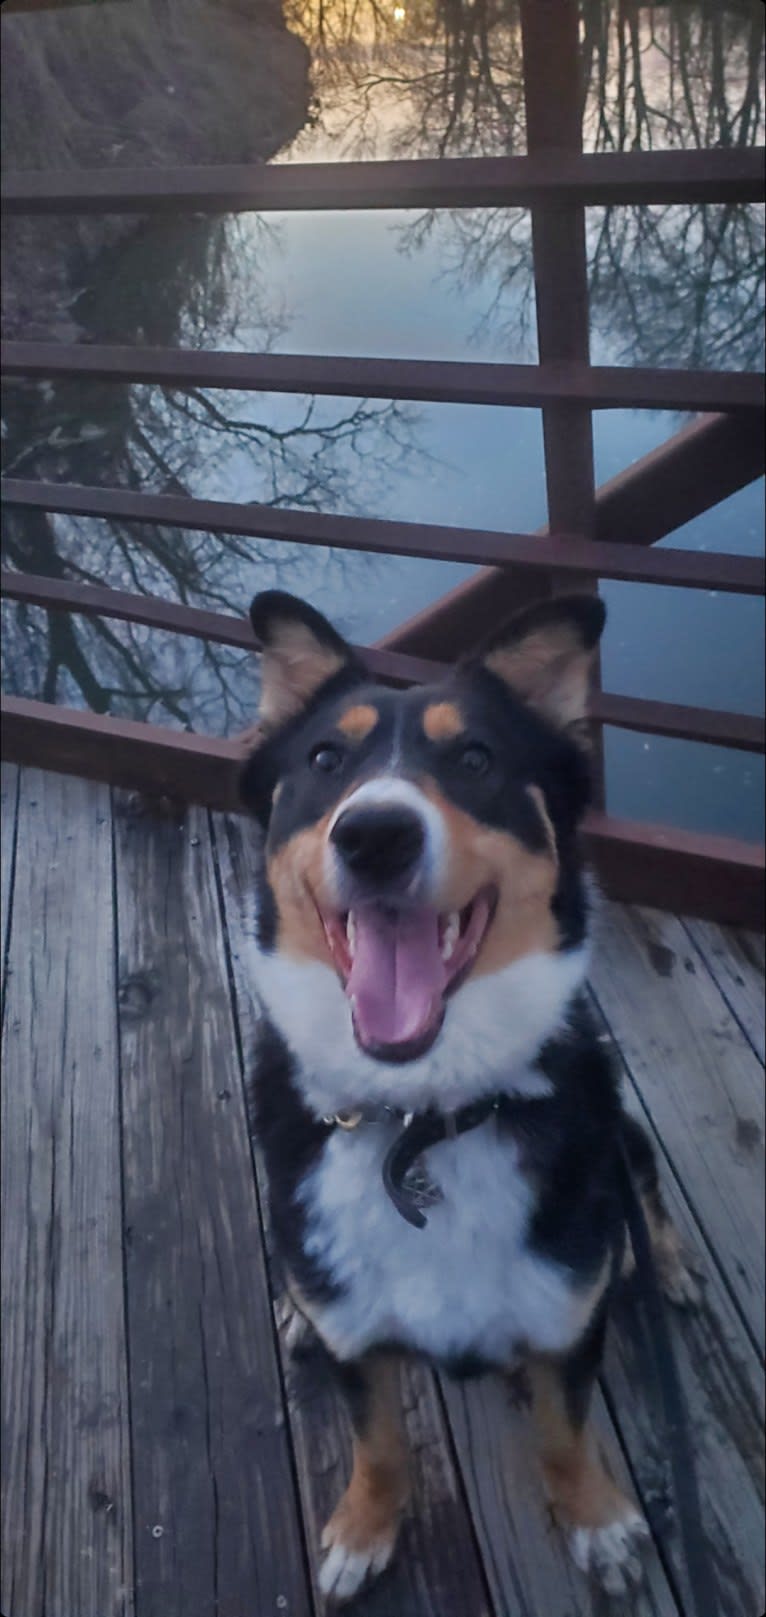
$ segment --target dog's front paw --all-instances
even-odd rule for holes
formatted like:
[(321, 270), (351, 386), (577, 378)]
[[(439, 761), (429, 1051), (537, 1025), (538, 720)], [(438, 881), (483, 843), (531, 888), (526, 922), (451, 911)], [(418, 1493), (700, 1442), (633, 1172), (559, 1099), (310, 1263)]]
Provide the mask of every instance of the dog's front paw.
[(647, 1523), (637, 1510), (631, 1507), (623, 1517), (597, 1527), (574, 1526), (568, 1533), (568, 1545), (573, 1558), (578, 1567), (602, 1586), (607, 1593), (614, 1596), (621, 1596), (640, 1583), (643, 1575), (642, 1562), (642, 1549), (649, 1536)]
[(327, 1553), (319, 1574), (319, 1587), (324, 1597), (337, 1603), (349, 1601), (364, 1584), (380, 1574), (389, 1563), (395, 1547), (398, 1523), (388, 1524), (362, 1539), (361, 1524), (355, 1523), (348, 1510), (345, 1497), (322, 1533), (322, 1547)]

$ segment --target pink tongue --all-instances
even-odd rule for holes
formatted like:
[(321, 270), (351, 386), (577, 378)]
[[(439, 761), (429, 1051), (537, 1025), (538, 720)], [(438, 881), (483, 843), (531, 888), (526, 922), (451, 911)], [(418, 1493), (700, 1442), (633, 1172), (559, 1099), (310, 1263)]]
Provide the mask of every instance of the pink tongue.
[(411, 1041), (427, 1033), (440, 1013), (448, 974), (440, 954), (437, 911), (429, 909), (395, 912), (376, 906), (364, 906), (354, 912), (356, 927), (355, 952), (351, 972), (346, 984), (346, 993), (355, 999), (354, 1017), (358, 1036), (364, 1045), (392, 1045)]

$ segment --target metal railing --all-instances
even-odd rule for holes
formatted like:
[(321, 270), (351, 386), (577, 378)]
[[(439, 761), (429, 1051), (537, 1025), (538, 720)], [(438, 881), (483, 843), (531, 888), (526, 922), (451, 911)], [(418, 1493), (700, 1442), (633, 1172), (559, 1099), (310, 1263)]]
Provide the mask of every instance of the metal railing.
[[(245, 166), (145, 172), (28, 173), (5, 180), (2, 199), (7, 215), (367, 208), (517, 206), (531, 207), (540, 364), (521, 365), (256, 354), (15, 341), (4, 345), (4, 376), (154, 383), (175, 389), (202, 387), (538, 407), (542, 409), (549, 521), (543, 534), (520, 534), (353, 517), (153, 493), (4, 479), (1, 498), (9, 507), (253, 536), (264, 539), (475, 563), (486, 571), (363, 653), (373, 672), (399, 685), (431, 678), (442, 662), (499, 622), (521, 601), (566, 585), (594, 589), (599, 578), (762, 595), (765, 565), (755, 557), (651, 548), (657, 539), (763, 473), (763, 378), (754, 374), (592, 367), (589, 361), (584, 209), (593, 203), (756, 202), (763, 198), (763, 150), (746, 149), (582, 154), (577, 70), (577, 10), (574, 0), (522, 0), (528, 152), (525, 157)], [(242, 745), (14, 697), (3, 697), (5, 755), (227, 808), (237, 807), (236, 775)], [(586, 838), (605, 885), (613, 895), (747, 925), (759, 925), (764, 891), (764, 851), (738, 840), (619, 820), (604, 812), (603, 801), (587, 822)], [(49, 609), (125, 619), (242, 647), (255, 644), (246, 621), (141, 595), (7, 571), (1, 579), (4, 595)], [(596, 691), (594, 722), (746, 750), (764, 750), (764, 723), (751, 716)], [(696, 411), (707, 415), (602, 490), (594, 488), (591, 411), (617, 407)]]

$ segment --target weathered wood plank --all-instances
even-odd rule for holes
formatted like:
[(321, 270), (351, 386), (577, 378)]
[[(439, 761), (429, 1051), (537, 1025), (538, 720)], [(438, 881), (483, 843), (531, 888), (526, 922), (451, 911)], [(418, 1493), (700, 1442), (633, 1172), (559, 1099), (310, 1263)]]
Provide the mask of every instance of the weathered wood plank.
[(659, 912), (605, 903), (601, 911), (591, 980), (599, 1006), (623, 1054), (634, 1085), (674, 1171), (683, 1184), (698, 1221), (755, 1340), (764, 1345), (763, 1208), (764, 1172), (763, 1154), (764, 1118), (763, 1071), (714, 981), (699, 960), (679, 919)]
[(766, 1031), (764, 1025), (764, 986), (763, 939), (758, 936), (694, 919), (684, 919), (684, 926), (719, 987), (729, 1007), (761, 1061), (766, 1058)]
[[(534, 1429), (527, 1410), (514, 1407), (507, 1387), (496, 1376), (473, 1382), (443, 1382), (443, 1394), (498, 1617), (548, 1617), (602, 1617), (614, 1609), (607, 1597), (590, 1585), (574, 1565), (545, 1505), (536, 1459)], [(629, 1607), (633, 1617), (667, 1617), (678, 1609), (654, 1547), (646, 1556), (646, 1582)], [(593, 1405), (593, 1419), (609, 1468), (628, 1493), (634, 1492), (603, 1397), (597, 1391)]]
[(111, 819), (108, 788), (27, 769), (21, 776), (5, 1034), (2, 1142), (3, 1448), (2, 1610), (12, 1617), (125, 1617), (133, 1611), (131, 1584), (132, 1532), (123, 1290), (115, 972), (113, 935)]
[(19, 770), (17, 766), (3, 761), (0, 765), (0, 951), (3, 990), (4, 992), (12, 887), (17, 815), (17, 801)]
[[(401, 1390), (413, 1485), (413, 1501), (405, 1516), (394, 1561), (383, 1577), (354, 1601), (354, 1617), (442, 1617), (487, 1617), (490, 1610), (456, 1471), (450, 1456), (432, 1374), (420, 1367), (402, 1366)], [(321, 1563), (320, 1533), (341, 1495), (351, 1473), (351, 1449), (348, 1423), (327, 1371), (314, 1361), (292, 1363), (285, 1350), (290, 1412), (314, 1575)], [(521, 1608), (512, 1607), (514, 1617), (521, 1617)]]
[[(413, 1505), (407, 1516), (397, 1557), (382, 1580), (354, 1603), (357, 1616), (361, 1617), (485, 1617), (489, 1609), (482, 1573), (460, 1492), (431, 1375), (409, 1367), (403, 1375), (403, 1397), (412, 1458)], [(319, 1535), (349, 1475), (349, 1442), (345, 1418), (326, 1377), (302, 1375), (285, 1354), (290, 1411), (313, 1573), (319, 1566)], [(239, 816), (213, 817), (238, 1014), (246, 1048), (250, 1045), (258, 1014), (257, 987), (252, 975), (247, 921), (248, 901), (252, 886), (255, 827)]]
[[(759, 1360), (688, 1205), (671, 1175), (666, 1177), (666, 1200), (704, 1287), (701, 1307), (695, 1312), (672, 1311), (674, 1341), (694, 1435), (706, 1534), (720, 1590), (721, 1610), (734, 1617), (752, 1617), (763, 1608), (763, 1457), (762, 1448), (763, 1388)], [(522, 1568), (522, 1609), (533, 1615), (543, 1611), (592, 1612), (591, 1595), (561, 1554), (560, 1544), (546, 1533), (533, 1469), (528, 1462), (532, 1436), (521, 1414), (507, 1410), (507, 1396), (499, 1383), (444, 1388), (470, 1501), (488, 1567), (496, 1606), (519, 1595), (517, 1579)], [(688, 1600), (676, 1533), (669, 1531), (667, 1504), (669, 1484), (664, 1427), (656, 1389), (647, 1383), (644, 1362), (637, 1351), (636, 1316), (627, 1297), (610, 1330), (604, 1382), (613, 1426), (599, 1397), (593, 1413), (611, 1464), (625, 1478), (619, 1450), (626, 1450), (637, 1491), (661, 1549)], [(654, 1565), (643, 1609), (653, 1610), (652, 1600), (670, 1598)], [(641, 1117), (643, 1108), (627, 1084), (628, 1110)]]
[(123, 1081), (123, 1133), (132, 1427), (136, 1507), (137, 1617), (240, 1617), (251, 1611), (301, 1617), (310, 1610), (302, 1543), (276, 1356), (207, 815), (192, 809), (181, 822), (142, 812), (142, 802), (120, 795), (115, 801), (115, 846), (120, 962), (120, 1035)]
[[(761, 1364), (682, 1188), (660, 1162), (665, 1201), (691, 1261), (701, 1294), (698, 1308), (668, 1310), (676, 1357), (692, 1429), (706, 1540), (718, 1583), (720, 1607), (730, 1617), (752, 1617), (763, 1609), (763, 1505), (764, 1501), (763, 1410), (763, 1377)], [(664, 1423), (657, 1387), (647, 1384), (645, 1363), (638, 1350), (637, 1319), (627, 1288), (609, 1334), (604, 1381), (610, 1403), (646, 1509), (678, 1579), (685, 1588), (677, 1534), (669, 1529), (666, 1503), (672, 1496)], [(627, 1112), (643, 1121), (643, 1109), (621, 1061), (619, 1050), (613, 1045), (613, 1055), (621, 1066)]]

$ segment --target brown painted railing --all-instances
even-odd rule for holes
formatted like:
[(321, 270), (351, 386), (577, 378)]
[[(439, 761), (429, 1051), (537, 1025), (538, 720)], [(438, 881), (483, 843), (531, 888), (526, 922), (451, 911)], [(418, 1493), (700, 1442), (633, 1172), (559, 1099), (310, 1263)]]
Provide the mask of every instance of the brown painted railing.
[[(0, 587), (3, 597), (46, 608), (126, 621), (252, 651), (256, 649), (250, 624), (245, 618), (193, 607), (174, 600), (4, 569), (0, 574)], [(642, 699), (598, 691), (594, 696), (591, 713), (595, 723), (681, 739), (691, 739), (745, 751), (760, 752), (766, 750), (766, 721), (756, 716)], [(447, 670), (448, 664), (374, 647), (356, 647), (357, 652), (371, 674), (390, 683), (403, 686), (438, 680)]]
[[(189, 386), (538, 407), (543, 416), (549, 527), (541, 534), (518, 534), (361, 518), (176, 496), (5, 479), (2, 498), (9, 507), (253, 536), (266, 539), (484, 564), (485, 571), (363, 655), (374, 674), (398, 684), (430, 679), (476, 635), (501, 621), (515, 603), (566, 585), (590, 589), (599, 577), (747, 594), (764, 593), (764, 566), (759, 558), (652, 548), (654, 542), (763, 472), (763, 379), (753, 374), (590, 367), (584, 209), (589, 205), (761, 201), (763, 192), (763, 150), (581, 153), (576, 0), (521, 0), (528, 148), (527, 157), (62, 173), (24, 173), (5, 179), (3, 197), (7, 215), (378, 208), (530, 207), (531, 211), (540, 364), (536, 366), (172, 350), (21, 342), (7, 343), (1, 364), (5, 376), (151, 383), (179, 391)], [(9, 757), (225, 808), (235, 807), (239, 744), (8, 696), (3, 699), (3, 744)], [(598, 810), (589, 817), (585, 837), (606, 888), (615, 895), (746, 925), (759, 924), (764, 892), (764, 851), (737, 840), (623, 821)], [(120, 618), (248, 649), (253, 640), (245, 620), (92, 585), (7, 572), (1, 582), (6, 596), (47, 608)], [(596, 691), (595, 723), (754, 751), (764, 747), (764, 721), (750, 716)], [(612, 407), (702, 411), (706, 416), (600, 491), (594, 488), (591, 412)]]
[(3, 178), (2, 199), (6, 214), (133, 213), (272, 211), (533, 206), (542, 203), (576, 202), (581, 205), (759, 202), (763, 194), (763, 150), (733, 147), (726, 149), (585, 154), (564, 149), (525, 156), (314, 163), (310, 164), (203, 166), (166, 170), (116, 170), (27, 172)]
[(558, 362), (536, 365), (457, 361), (411, 360), (171, 349), (8, 341), (2, 346), (2, 375), (44, 379), (85, 379), (121, 383), (155, 383), (168, 388), (196, 387), (431, 402), (531, 407), (582, 404), (591, 409), (624, 408), (681, 411), (761, 412), (765, 401), (762, 374), (588, 366), (584, 363)]
[(103, 489), (3, 479), (1, 487), (3, 504), (75, 515), (151, 522), (187, 530), (210, 531), (360, 551), (525, 569), (549, 568), (576, 578), (596, 575), (611, 579), (752, 595), (764, 592), (766, 569), (762, 558), (721, 553), (652, 548), (581, 539), (575, 535), (520, 534), (354, 517), (254, 504), (207, 500), (177, 495), (144, 494), (135, 490)]

